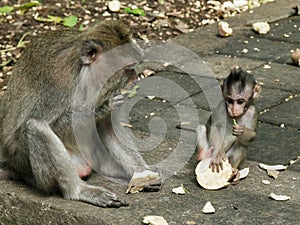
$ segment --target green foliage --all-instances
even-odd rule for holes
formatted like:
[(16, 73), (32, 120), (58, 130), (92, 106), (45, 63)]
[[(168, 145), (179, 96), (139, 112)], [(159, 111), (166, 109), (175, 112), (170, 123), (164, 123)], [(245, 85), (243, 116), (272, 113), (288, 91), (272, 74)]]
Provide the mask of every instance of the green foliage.
[(76, 24), (78, 20), (78, 17), (73, 15), (71, 15), (69, 16), (65, 18), (64, 17), (63, 25), (67, 27), (74, 27)]
[(20, 9), (21, 11), (26, 10), (35, 6), (39, 5), (40, 3), (37, 1), (30, 1), (32, 2), (24, 3), (24, 4), (20, 6)]
[(137, 93), (137, 90), (141, 87), (139, 85), (135, 85), (132, 89), (130, 93), (128, 94), (128, 98), (130, 98), (134, 97)]
[(146, 15), (144, 11), (143, 10), (138, 8), (132, 9), (129, 7), (128, 7), (124, 9), (125, 12), (129, 14), (132, 14), (138, 16), (144, 16)]
[(34, 19), (40, 22), (48, 22), (56, 24), (61, 23), (59, 22), (63, 21), (63, 18), (49, 15), (48, 14), (47, 18), (41, 17), (34, 17)]
[(35, 17), (34, 19), (40, 22), (47, 22), (54, 23), (55, 25), (60, 23), (62, 22), (64, 26), (69, 27), (74, 27), (77, 23), (78, 17), (73, 15), (63, 18), (61, 17), (48, 15), (47, 18), (41, 17)]
[(32, 2), (24, 3), (24, 4), (20, 6), (19, 10), (21, 14), (24, 14), (27, 10), (40, 4), (38, 1), (30, 1)]
[(84, 25), (82, 24), (80, 24), (79, 31), (83, 31)]
[(1, 15), (12, 12), (14, 9), (14, 7), (10, 6), (2, 6), (4, 7), (0, 7), (0, 13)]

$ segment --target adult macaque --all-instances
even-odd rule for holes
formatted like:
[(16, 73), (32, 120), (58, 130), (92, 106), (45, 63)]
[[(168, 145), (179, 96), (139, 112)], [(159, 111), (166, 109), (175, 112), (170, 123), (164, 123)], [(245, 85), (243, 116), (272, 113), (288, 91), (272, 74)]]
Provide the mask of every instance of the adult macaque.
[[(233, 181), (239, 180), (238, 168), (241, 162), (245, 159), (247, 147), (254, 139), (256, 135), (257, 119), (257, 115), (253, 101), (260, 95), (260, 87), (256, 82), (253, 76), (238, 67), (234, 67), (227, 78), (223, 80), (222, 89), (225, 102), (221, 102), (220, 104), (212, 114), (211, 118), (209, 121), (208, 128), (210, 131), (208, 136), (206, 125), (199, 125), (195, 130), (197, 134), (197, 160), (201, 160), (208, 157), (211, 157), (210, 167), (215, 171), (219, 172), (223, 167), (223, 162), (227, 157), (233, 168), (234, 177)], [(225, 124), (226, 128), (224, 136), (221, 136), (220, 128), (224, 122), (222, 118), (224, 118), (224, 113), (227, 113)], [(192, 128), (181, 126), (182, 129), (190, 129)], [(225, 103), (226, 111), (223, 110)]]
[[(65, 198), (87, 202), (102, 207), (117, 207), (126, 206), (127, 203), (117, 198), (115, 194), (102, 187), (90, 186), (80, 179), (89, 175), (92, 170), (83, 157), (73, 135), (72, 124), (72, 98), (79, 82), (98, 73), (97, 65), (101, 62), (103, 54), (118, 46), (130, 43), (134, 46), (131, 37), (131, 33), (128, 26), (119, 21), (104, 21), (82, 33), (70, 30), (50, 32), (31, 42), (14, 68), (13, 75), (10, 80), (7, 91), (1, 100), (0, 117), (0, 157), (2, 170), (0, 174), (12, 176), (9, 171), (13, 171), (20, 178), (45, 193), (60, 192)], [(132, 78), (132, 74), (117, 73), (104, 84), (96, 105), (96, 117), (98, 131), (107, 149), (99, 149), (105, 156), (109, 155), (115, 160), (112, 162), (103, 160), (103, 170), (105, 175), (110, 175), (129, 179), (137, 169), (146, 168), (145, 163), (137, 150), (127, 148), (116, 140), (112, 127), (109, 103), (114, 99), (115, 93), (127, 84)], [(160, 184), (152, 188), (158, 189)]]

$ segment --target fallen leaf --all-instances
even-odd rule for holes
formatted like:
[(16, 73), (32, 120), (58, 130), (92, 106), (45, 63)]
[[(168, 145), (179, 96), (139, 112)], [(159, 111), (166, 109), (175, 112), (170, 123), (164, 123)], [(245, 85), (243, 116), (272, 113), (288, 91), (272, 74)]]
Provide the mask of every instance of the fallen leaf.
[(4, 14), (12, 12), (14, 9), (14, 7), (10, 6), (2, 6), (4, 7), (0, 7), (0, 14)]
[(78, 20), (78, 17), (73, 15), (71, 15), (69, 16), (65, 18), (64, 17), (63, 24), (64, 26), (69, 27), (74, 27), (76, 24)]
[(187, 24), (180, 21), (178, 22), (177, 23), (174, 27), (175, 27), (175, 28), (183, 33), (188, 33), (189, 32), (189, 28)]
[(146, 15), (144, 11), (143, 10), (138, 8), (132, 9), (129, 7), (128, 7), (124, 9), (125, 12), (129, 14), (132, 14), (138, 16), (144, 16)]
[(37, 13), (34, 17), (35, 20), (41, 22), (52, 22), (56, 24), (57, 24), (63, 21), (64, 19), (60, 17), (48, 15), (47, 18), (37, 16), (39, 15)]
[(30, 2), (24, 3), (24, 4), (20, 6), (20, 10), (22, 10), (23, 11), (28, 9), (39, 5), (39, 2), (37, 1), (32, 1)]
[(137, 94), (137, 90), (141, 87), (139, 85), (135, 85), (132, 89), (130, 93), (128, 94), (128, 98), (132, 98)]

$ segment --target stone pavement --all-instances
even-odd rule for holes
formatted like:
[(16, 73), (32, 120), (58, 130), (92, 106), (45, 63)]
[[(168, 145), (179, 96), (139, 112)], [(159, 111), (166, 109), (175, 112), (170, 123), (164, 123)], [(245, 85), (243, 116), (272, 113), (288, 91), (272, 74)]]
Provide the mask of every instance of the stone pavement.
[[(286, 171), (281, 172), (276, 180), (270, 177), (257, 166), (259, 162), (270, 164), (281, 164), (288, 165), (290, 160), (297, 158), (300, 154), (300, 67), (291, 64), (290, 51), (300, 47), (300, 16), (289, 17), (294, 5), (300, 6), (300, 0), (278, 0), (262, 6), (251, 13), (244, 13), (232, 18), (226, 19), (233, 29), (233, 36), (226, 38), (217, 37), (215, 24), (201, 28), (193, 32), (176, 38), (174, 42), (189, 49), (206, 61), (216, 78), (222, 78), (226, 76), (231, 66), (236, 65), (251, 71), (262, 85), (262, 93), (256, 104), (259, 111), (259, 122), (256, 139), (248, 151), (248, 159), (243, 166), (251, 168), (247, 178), (241, 181), (236, 185), (217, 191), (208, 191), (199, 187), (195, 179), (194, 172), (196, 164), (192, 157), (183, 168), (164, 182), (161, 191), (156, 193), (141, 193), (130, 195), (124, 194), (126, 187), (112, 182), (102, 177), (93, 175), (89, 182), (99, 185), (103, 185), (113, 190), (122, 198), (131, 204), (127, 207), (116, 209), (103, 209), (85, 203), (70, 201), (54, 196), (44, 196), (21, 183), (0, 181), (0, 224), (127, 224), (141, 224), (144, 216), (149, 215), (161, 215), (171, 224), (292, 224), (299, 224), (300, 218), (300, 161), (288, 167)], [(151, 100), (144, 98), (132, 109), (130, 122), (133, 126), (132, 130), (138, 137), (147, 138), (149, 119), (154, 115), (163, 119), (168, 128), (167, 136), (154, 152), (148, 152), (144, 153), (150, 164), (158, 162), (170, 152), (178, 143), (179, 130), (173, 128), (182, 121), (190, 121), (192, 125), (196, 126), (195, 122), (191, 116), (184, 113), (195, 109), (198, 114), (200, 122), (204, 123), (209, 116), (209, 107), (203, 91), (196, 84), (193, 76), (188, 76), (175, 68), (165, 67), (156, 72), (155, 77), (159, 77), (174, 81), (189, 93), (192, 102), (185, 99), (173, 101), (176, 96), (177, 91), (170, 91), (167, 97), (170, 101), (165, 102), (157, 99)], [(271, 31), (266, 35), (259, 35), (252, 32), (250, 24), (257, 21), (271, 21)], [(272, 200), (267, 196), (272, 192), (291, 196), (290, 201), (280, 202)], [(216, 210), (215, 214), (206, 215), (200, 211), (207, 201), (211, 201)], [(190, 192), (186, 195), (176, 195), (171, 193), (172, 188), (182, 185)], [(195, 137), (191, 133), (183, 132), (187, 139), (183, 141), (187, 146), (192, 144)], [(139, 91), (139, 96), (147, 92), (147, 86), (142, 86)], [(183, 112), (183, 118), (179, 118), (177, 114), (178, 110)], [(261, 180), (270, 180), (270, 185), (263, 184)], [(157, 89), (163, 89), (162, 84), (157, 83)], [(248, 49), (248, 53), (242, 53), (243, 49)], [(173, 164), (180, 163), (174, 160)]]

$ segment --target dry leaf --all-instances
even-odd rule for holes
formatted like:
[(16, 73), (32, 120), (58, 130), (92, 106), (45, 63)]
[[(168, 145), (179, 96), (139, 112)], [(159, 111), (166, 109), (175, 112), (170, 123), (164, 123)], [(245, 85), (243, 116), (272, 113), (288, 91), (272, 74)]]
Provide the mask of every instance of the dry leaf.
[(202, 212), (206, 214), (215, 213), (215, 209), (212, 205), (210, 201), (208, 201), (204, 206), (202, 210)]
[(143, 220), (144, 225), (145, 224), (154, 225), (168, 225), (167, 221), (161, 216), (149, 215), (150, 216), (145, 216)]
[(277, 195), (273, 193), (272, 193), (268, 196), (271, 198), (277, 201), (286, 201), (290, 199), (290, 196), (282, 195)]
[(182, 22), (178, 22), (176, 26), (175, 24), (175, 28), (183, 33), (188, 33), (189, 32), (189, 28), (187, 24)]

